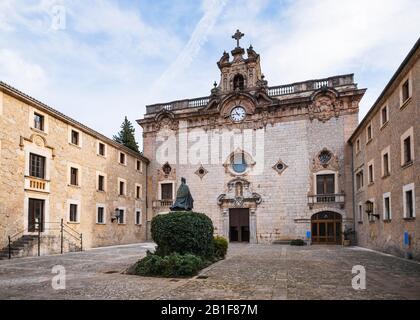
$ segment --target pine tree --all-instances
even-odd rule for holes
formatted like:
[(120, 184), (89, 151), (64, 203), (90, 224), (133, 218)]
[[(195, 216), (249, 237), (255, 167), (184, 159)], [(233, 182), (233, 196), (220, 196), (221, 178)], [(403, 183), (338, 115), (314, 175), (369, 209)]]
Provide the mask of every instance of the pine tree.
[(135, 139), (135, 129), (130, 121), (129, 121), (126, 116), (121, 126), (121, 130), (118, 134), (113, 136), (114, 141), (115, 141), (122, 144), (131, 149), (139, 153), (139, 149), (138, 144)]

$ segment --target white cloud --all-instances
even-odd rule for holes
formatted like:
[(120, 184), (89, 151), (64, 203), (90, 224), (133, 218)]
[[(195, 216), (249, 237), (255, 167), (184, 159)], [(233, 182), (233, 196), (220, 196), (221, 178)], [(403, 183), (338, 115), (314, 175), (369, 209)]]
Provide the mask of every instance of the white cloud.
[(34, 94), (38, 94), (46, 88), (48, 83), (46, 74), (41, 66), (28, 62), (18, 54), (10, 50), (2, 49), (0, 52), (0, 79), (29, 93)]

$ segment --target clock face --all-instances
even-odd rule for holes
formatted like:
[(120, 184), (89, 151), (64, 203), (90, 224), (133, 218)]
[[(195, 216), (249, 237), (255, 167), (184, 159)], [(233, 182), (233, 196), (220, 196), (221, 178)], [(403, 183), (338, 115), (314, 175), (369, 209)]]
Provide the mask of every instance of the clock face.
[(239, 122), (244, 120), (246, 116), (246, 112), (244, 108), (240, 106), (236, 106), (238, 107), (233, 108), (231, 112), (230, 117), (234, 122)]

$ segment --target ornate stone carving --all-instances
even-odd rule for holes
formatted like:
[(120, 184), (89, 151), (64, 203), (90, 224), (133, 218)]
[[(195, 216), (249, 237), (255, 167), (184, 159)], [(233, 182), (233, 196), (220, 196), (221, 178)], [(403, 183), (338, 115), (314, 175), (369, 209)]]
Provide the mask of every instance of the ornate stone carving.
[(251, 191), (250, 187), (250, 183), (246, 180), (242, 178), (236, 178), (228, 182), (227, 187), (227, 192), (219, 195), (217, 199), (217, 203), (221, 206), (232, 207), (254, 207), (262, 202), (261, 196), (257, 193)]
[(319, 90), (313, 94), (312, 101), (308, 108), (309, 116), (310, 120), (317, 119), (320, 121), (325, 122), (329, 120), (333, 117), (338, 117), (340, 110), (340, 101), (336, 99), (338, 99), (338, 93), (332, 89), (324, 88)]
[(316, 156), (313, 160), (312, 163), (312, 172), (316, 172), (327, 169), (334, 171), (338, 171), (339, 169), (339, 161), (338, 157), (329, 150), (327, 148), (323, 148)]

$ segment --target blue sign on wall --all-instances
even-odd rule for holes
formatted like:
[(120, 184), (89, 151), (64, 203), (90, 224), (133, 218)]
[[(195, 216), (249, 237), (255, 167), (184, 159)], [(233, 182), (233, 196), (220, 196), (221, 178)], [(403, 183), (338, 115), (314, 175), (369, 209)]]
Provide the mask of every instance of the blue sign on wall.
[(311, 237), (311, 231), (307, 231), (306, 234), (306, 236), (309, 240)]
[(407, 246), (408, 248), (409, 244), (409, 234), (406, 230), (404, 233), (404, 246)]

